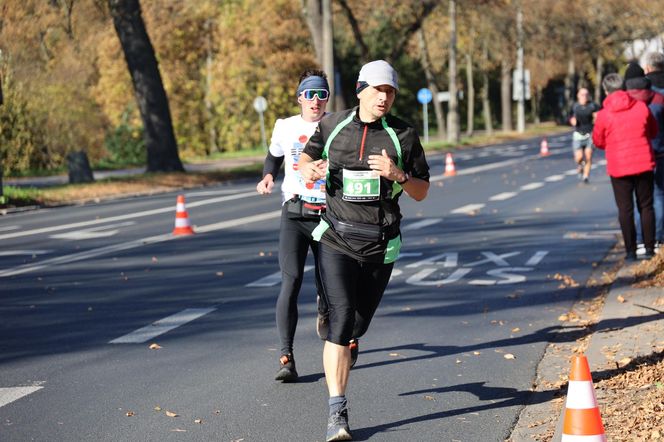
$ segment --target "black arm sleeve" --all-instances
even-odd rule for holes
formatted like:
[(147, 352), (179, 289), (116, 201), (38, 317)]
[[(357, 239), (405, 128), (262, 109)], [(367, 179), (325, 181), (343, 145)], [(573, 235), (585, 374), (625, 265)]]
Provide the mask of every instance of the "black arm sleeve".
[(284, 161), (284, 156), (276, 157), (274, 156), (268, 151), (264, 164), (263, 173), (264, 178), (268, 173), (272, 175), (275, 181), (277, 177), (280, 169)]

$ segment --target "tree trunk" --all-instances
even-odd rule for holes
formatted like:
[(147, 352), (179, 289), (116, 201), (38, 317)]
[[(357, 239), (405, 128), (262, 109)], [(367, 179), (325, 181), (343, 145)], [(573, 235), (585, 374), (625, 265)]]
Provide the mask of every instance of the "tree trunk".
[(603, 77), (603, 65), (604, 61), (603, 56), (599, 54), (596, 61), (596, 74), (595, 72), (596, 77), (594, 95), (594, 101), (599, 104), (601, 101), (601, 97), (602, 89), (601, 85)]
[(536, 125), (541, 122), (539, 113), (541, 97), (542, 93), (542, 87), (538, 85), (535, 87), (535, 91), (531, 98), (531, 102), (532, 118)]
[(470, 53), (466, 53), (466, 64), (467, 86), (467, 125), (466, 136), (471, 137), (474, 131), (474, 112), (475, 92), (473, 76), (473, 66), (472, 57)]
[(488, 47), (485, 40), (483, 43), (483, 60), (484, 64), (482, 72), (482, 83), (481, 94), (483, 115), (485, 130), (488, 135), (493, 135), (493, 126), (491, 110), (490, 93), (489, 95), (490, 87), (488, 69)]
[(218, 151), (216, 127), (213, 117), (214, 113), (213, 104), (211, 98), (212, 70), (213, 61), (212, 44), (212, 22), (209, 18), (205, 23), (206, 31), (206, 72), (205, 95), (205, 107), (206, 123), (208, 126), (208, 145), (207, 154)]
[(575, 93), (574, 88), (575, 84), (574, 80), (576, 71), (575, 70), (575, 64), (574, 59), (570, 57), (568, 64), (568, 70), (567, 74), (565, 78), (565, 107), (563, 110), (563, 115), (566, 115), (571, 107), (574, 100)]
[(456, 62), (457, 42), (456, 19), (456, 0), (449, 0), (450, 39), (449, 70), (449, 88), (450, 98), (448, 111), (447, 138), (448, 142), (458, 142), (460, 137), (458, 102), (457, 81), (457, 69)]
[(184, 171), (179, 155), (173, 129), (168, 100), (163, 85), (153, 47), (147, 34), (141, 14), (139, 0), (108, 0), (111, 14), (125, 57), (132, 80), (134, 91), (144, 126), (144, 138), (147, 151), (147, 172), (158, 172)]
[(329, 100), (327, 110), (330, 112), (334, 112), (336, 107), (335, 78), (334, 53), (333, 34), (333, 27), (331, 3), (332, 0), (322, 0), (322, 44), (323, 54), (322, 59), (323, 70), (326, 72), (330, 89), (330, 94), (331, 100)]
[(502, 124), (502, 131), (507, 132), (512, 131), (512, 108), (511, 85), (511, 66), (507, 59), (503, 58), (501, 62), (501, 102)]
[(441, 103), (437, 98), (439, 91), (432, 69), (427, 45), (423, 29), (421, 27), (418, 32), (419, 41), (421, 56), (421, 62), (427, 81), (428, 88), (431, 90), (433, 97), (433, 104), (437, 127), (437, 137), (440, 139), (446, 139), (446, 130), (444, 118), (444, 112)]
[(321, 67), (323, 64), (323, 39), (321, 31), (323, 24), (323, 20), (322, 5), (321, 0), (302, 0), (301, 3), (304, 17), (310, 32), (317, 60)]

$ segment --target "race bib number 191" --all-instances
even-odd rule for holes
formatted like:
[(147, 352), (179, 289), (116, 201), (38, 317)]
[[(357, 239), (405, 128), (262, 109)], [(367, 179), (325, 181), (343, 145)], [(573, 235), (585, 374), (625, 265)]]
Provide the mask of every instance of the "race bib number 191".
[(346, 201), (362, 202), (367, 201), (377, 201), (380, 196), (380, 175), (374, 171), (356, 171), (343, 169), (343, 195), (342, 199)]

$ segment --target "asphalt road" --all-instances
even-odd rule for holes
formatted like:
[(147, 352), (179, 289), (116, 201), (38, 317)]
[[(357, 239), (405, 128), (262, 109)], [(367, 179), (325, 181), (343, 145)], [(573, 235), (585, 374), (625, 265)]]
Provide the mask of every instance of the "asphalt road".
[[(322, 344), (315, 334), (315, 294), (310, 271), (302, 290), (295, 353), (301, 380), (297, 385), (273, 382), (279, 354), (273, 311), (278, 287), (277, 245), (280, 195), (262, 197), (255, 194), (252, 180), (186, 193), (188, 213), (198, 232), (194, 236), (172, 238), (176, 193), (10, 215), (0, 220), (0, 441), (164, 441), (323, 441), (328, 402), (321, 364)], [(539, 158), (539, 139), (459, 152), (455, 157), (458, 176), (442, 177), (444, 157), (431, 155), (432, 184), (428, 198), (420, 203), (402, 197), (404, 248), (383, 301), (367, 334), (361, 341), (359, 362), (350, 375), (350, 421), (355, 440), (398, 441), (502, 441), (507, 438), (529, 391), (545, 347), (560, 332), (558, 316), (570, 307), (580, 290), (565, 275), (582, 284), (616, 241), (616, 210), (604, 166), (594, 168), (589, 186), (579, 182), (571, 158), (570, 135), (549, 138), (551, 156)]]

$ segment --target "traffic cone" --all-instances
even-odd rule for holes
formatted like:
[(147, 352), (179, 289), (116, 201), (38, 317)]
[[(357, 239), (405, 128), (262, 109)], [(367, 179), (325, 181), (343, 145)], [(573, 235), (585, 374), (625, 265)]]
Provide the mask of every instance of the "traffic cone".
[(543, 138), (541, 142), (540, 149), (540, 156), (547, 156), (549, 155), (549, 151), (548, 142), (546, 138)]
[(175, 227), (173, 231), (173, 235), (189, 235), (194, 234), (185, 206), (185, 200), (184, 195), (178, 195), (177, 200), (176, 210)]
[(572, 357), (572, 365), (569, 380), (563, 425), (563, 432), (561, 442), (577, 442), (582, 440), (586, 442), (603, 442), (607, 441), (595, 395), (587, 358), (582, 355)]
[(447, 153), (446, 157), (445, 170), (444, 175), (447, 176), (454, 176), (456, 175), (456, 171), (454, 162), (451, 153)]

